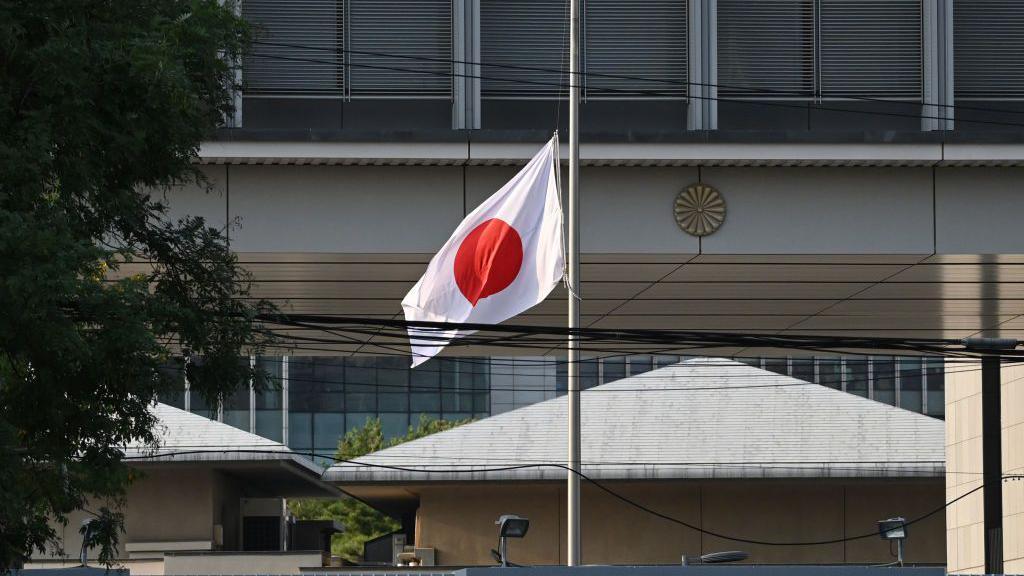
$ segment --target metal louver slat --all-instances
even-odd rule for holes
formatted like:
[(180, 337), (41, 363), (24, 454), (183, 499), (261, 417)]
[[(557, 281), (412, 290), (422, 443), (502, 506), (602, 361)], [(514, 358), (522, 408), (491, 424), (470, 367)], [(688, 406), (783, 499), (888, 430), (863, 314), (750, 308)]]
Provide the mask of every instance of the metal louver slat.
[[(584, 80), (587, 98), (685, 98), (687, 77), (687, 0), (585, 0), (585, 28), (584, 69), (589, 75)], [(601, 77), (600, 74), (639, 77), (647, 80)]]
[(774, 97), (812, 96), (814, 91), (814, 0), (718, 0), (718, 65), (719, 93), (724, 96)]
[(349, 0), (349, 29), (350, 95), (354, 98), (387, 97), (432, 98), (452, 98), (452, 0)]
[(820, 92), (822, 96), (867, 96), (920, 99), (922, 88), (921, 33), (921, 0), (820, 0)]
[(253, 45), (243, 64), (243, 92), (247, 95), (309, 95), (342, 96), (344, 88), (343, 58), (338, 50), (342, 46), (343, 14), (340, 0), (245, 0), (242, 4), (242, 15), (254, 28), (255, 39), (260, 42)]
[[(568, 48), (569, 34), (567, 16), (567, 0), (480, 0), (481, 54), (481, 94), (483, 98), (553, 98), (564, 97), (568, 91)], [(552, 70), (551, 72), (501, 67), (505, 65), (531, 67)]]
[(959, 0), (954, 3), (954, 53), (955, 78), (954, 87), (956, 98), (997, 99), (1024, 99), (1024, 3), (1020, 0)]

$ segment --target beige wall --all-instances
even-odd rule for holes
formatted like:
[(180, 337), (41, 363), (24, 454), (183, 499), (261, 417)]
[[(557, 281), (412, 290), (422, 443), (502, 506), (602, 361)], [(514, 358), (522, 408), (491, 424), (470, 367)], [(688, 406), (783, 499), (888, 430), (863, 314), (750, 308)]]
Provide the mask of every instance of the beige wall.
[[(947, 467), (946, 498), (952, 500), (983, 484), (981, 376), (980, 365), (974, 364), (969, 368), (959, 363), (946, 370), (946, 433)], [(984, 574), (983, 488), (950, 506), (947, 511), (947, 565), (949, 573)], [(1024, 366), (1004, 365), (1002, 370), (1001, 411), (1003, 475), (1024, 474)], [(1003, 512), (1004, 572), (1009, 573), (1024, 573), (1024, 481), (1002, 482), (1003, 498)]]
[[(1024, 366), (1004, 366), (1002, 373), (1001, 399), (1002, 403), (1002, 448), (1003, 470), (1005, 475), (1024, 474)], [(1004, 572), (1010, 573), (1024, 574), (1024, 480), (1003, 482), (1003, 497), (1004, 515), (1003, 519), (1004, 541)]]
[[(793, 547), (763, 546), (724, 541), (663, 520), (628, 505), (591, 486), (583, 486), (583, 562), (588, 563), (679, 563), (682, 555), (697, 555), (714, 551), (741, 549), (750, 552), (752, 563), (890, 562), (889, 547), (875, 535), (877, 520), (894, 516), (917, 517), (940, 506), (944, 498), (941, 480), (890, 481), (787, 481), (755, 480), (741, 481), (616, 483), (609, 486), (646, 506), (710, 531), (769, 541), (798, 541), (840, 538), (871, 533), (870, 537), (843, 544)], [(490, 564), (489, 550), (497, 546), (495, 519), (502, 513), (514, 513), (531, 519), (528, 537), (509, 543), (510, 560), (528, 564), (565, 563), (564, 487), (560, 484), (521, 484), (495, 485), (439, 485), (414, 488), (420, 495), (416, 546), (436, 548), (439, 565)], [(910, 562), (941, 563), (946, 559), (942, 516), (936, 515), (911, 527), (906, 556)]]
[(143, 472), (144, 476), (133, 484), (129, 490), (125, 515), (125, 542), (212, 541), (212, 527), (214, 523), (214, 486), (215, 472), (202, 468), (175, 467), (171, 470), (148, 469)]
[[(947, 366), (945, 390), (946, 408), (946, 500), (951, 501), (982, 485), (981, 373), (979, 364), (956, 363)], [(946, 512), (947, 552), (947, 569), (950, 573), (973, 574), (984, 573), (983, 491), (979, 490), (948, 507)]]

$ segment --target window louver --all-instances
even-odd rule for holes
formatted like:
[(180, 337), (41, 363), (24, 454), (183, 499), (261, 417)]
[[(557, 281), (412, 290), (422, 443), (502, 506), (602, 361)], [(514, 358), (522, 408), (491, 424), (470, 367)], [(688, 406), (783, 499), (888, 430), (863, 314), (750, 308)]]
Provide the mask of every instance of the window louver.
[(873, 96), (895, 98), (920, 98), (922, 89), (921, 54), (921, 0), (820, 0), (820, 95), (825, 96)]
[(812, 0), (718, 0), (718, 63), (719, 94), (726, 95), (759, 96), (764, 97), (811, 96), (814, 90), (814, 8)]
[[(349, 29), (350, 93), (352, 97), (419, 97), (450, 98), (452, 93), (452, 0), (349, 0)], [(385, 56), (380, 54), (391, 54), (413, 58)]]
[(686, 96), (687, 68), (687, 4), (685, 0), (584, 0), (584, 24), (585, 30), (584, 69), (587, 73), (648, 78), (653, 80), (642, 80), (587, 76), (584, 80), (587, 98), (681, 98)]
[[(566, 97), (568, 93), (568, 76), (557, 71), (568, 70), (568, 51), (569, 33), (567, 18), (567, 0), (480, 0), (481, 52), (481, 95), (485, 98), (551, 98)], [(550, 72), (500, 67), (504, 65), (521, 66), (554, 70)]]
[(954, 27), (955, 77), (954, 88), (956, 98), (997, 99), (1015, 99), (1024, 98), (1024, 3), (1019, 0), (959, 0), (954, 3)]
[(253, 27), (257, 41), (266, 43), (253, 44), (251, 54), (245, 58), (243, 72), (243, 90), (248, 95), (343, 95), (344, 88), (343, 58), (339, 50), (342, 46), (343, 12), (341, 3), (337, 0), (246, 0), (241, 7), (243, 16)]

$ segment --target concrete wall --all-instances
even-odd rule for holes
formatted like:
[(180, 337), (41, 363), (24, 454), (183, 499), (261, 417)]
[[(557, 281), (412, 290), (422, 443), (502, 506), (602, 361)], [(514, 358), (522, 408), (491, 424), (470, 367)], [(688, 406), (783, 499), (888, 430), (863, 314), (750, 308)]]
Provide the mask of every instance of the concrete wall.
[[(591, 486), (583, 486), (583, 562), (588, 563), (678, 563), (683, 554), (697, 555), (714, 551), (741, 549), (751, 553), (751, 563), (889, 563), (889, 545), (877, 538), (877, 520), (899, 515), (912, 519), (937, 508), (944, 501), (941, 480), (877, 481), (742, 481), (613, 483), (612, 488), (658, 511), (710, 531), (769, 541), (801, 541), (841, 538), (870, 533), (870, 537), (846, 543), (817, 546), (781, 547), (743, 544), (705, 535), (640, 511)], [(416, 546), (436, 548), (439, 565), (490, 564), (489, 550), (497, 545), (496, 517), (506, 512), (528, 517), (532, 521), (527, 538), (510, 542), (509, 555), (513, 562), (529, 564), (565, 563), (564, 485), (560, 484), (456, 485), (426, 486), (413, 489), (420, 495)], [(906, 554), (909, 562), (943, 563), (945, 556), (942, 516), (936, 515), (911, 527)]]
[[(728, 205), (728, 217), (720, 230), (702, 241), (679, 232), (671, 211), (677, 192), (699, 179), (696, 167), (584, 167), (581, 173), (583, 251), (596, 253), (731, 254), (961, 254), (1024, 253), (1024, 235), (1017, 234), (1016, 218), (1024, 208), (1024, 195), (1018, 194), (1024, 168), (838, 167), (705, 167), (700, 171), (703, 181), (720, 189)], [(231, 247), (240, 252), (395, 253), (432, 253), (446, 240), (463, 215), (503, 184), (517, 170), (512, 167), (477, 166), (300, 166), (224, 165), (204, 167), (214, 185), (212, 194), (191, 187), (169, 193), (173, 214), (191, 213), (207, 216), (212, 224), (231, 222)]]

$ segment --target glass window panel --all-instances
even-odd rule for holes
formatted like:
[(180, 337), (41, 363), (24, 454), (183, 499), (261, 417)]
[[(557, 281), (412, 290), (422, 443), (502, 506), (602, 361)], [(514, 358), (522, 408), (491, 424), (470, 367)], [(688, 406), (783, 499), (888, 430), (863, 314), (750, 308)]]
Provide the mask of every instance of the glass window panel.
[(629, 357), (629, 375), (635, 375), (650, 371), (652, 368), (652, 358), (649, 356), (644, 356), (638, 355)]
[(868, 362), (866, 358), (860, 357), (845, 358), (845, 366), (844, 366), (846, 386), (846, 391), (859, 396), (868, 397)]
[(321, 453), (325, 451), (331, 452), (337, 449), (339, 440), (343, 435), (344, 423), (344, 415), (337, 413), (318, 413), (313, 415), (314, 446), (317, 452)]
[(922, 375), (922, 358), (905, 357), (899, 359), (899, 384), (900, 392), (899, 396), (900, 407), (917, 412), (923, 412), (922, 402), (923, 398), (922, 387), (923, 382)]
[(606, 358), (602, 360), (603, 366), (603, 382), (608, 383), (626, 377), (626, 365), (624, 356), (617, 358)]
[(794, 358), (792, 361), (792, 377), (808, 382), (814, 382), (814, 362), (812, 358)]
[(409, 372), (410, 370), (407, 358), (402, 357), (377, 357), (377, 382), (380, 387), (380, 392), (404, 392), (407, 388), (409, 380)]
[(257, 410), (255, 416), (256, 434), (263, 437), (274, 441), (281, 442), (283, 438), (282, 421), (282, 414), (281, 410)]
[(478, 392), (474, 394), (473, 406), (475, 411), (479, 413), (482, 412), (490, 412), (490, 395), (486, 392)]
[(241, 386), (225, 398), (222, 409), (223, 422), (235, 427), (246, 431), (250, 431), (250, 420), (249, 416), (250, 398), (250, 391), (249, 386)]
[(761, 368), (761, 357), (735, 357), (734, 360), (753, 367), (757, 368)]
[(444, 419), (450, 421), (456, 421), (468, 419), (472, 418), (472, 412), (455, 412), (447, 413), (442, 414)]
[(415, 368), (410, 370), (410, 386), (415, 391), (435, 389), (439, 389), (439, 366), (437, 360), (433, 359)]
[(373, 393), (356, 392), (358, 393), (345, 393), (345, 403), (348, 409), (354, 411), (377, 411), (377, 395)]
[(171, 360), (164, 364), (159, 368), (159, 372), (161, 380), (161, 386), (157, 401), (180, 409), (184, 409), (185, 388), (184, 365), (184, 360)]
[(459, 371), (458, 364), (451, 359), (446, 358), (438, 359), (438, 363), (440, 374), (440, 385), (443, 390), (452, 390), (459, 388)]
[(158, 397), (159, 402), (184, 410), (184, 401), (185, 393), (183, 382), (181, 388), (169, 388), (162, 392)]
[(679, 363), (679, 357), (674, 355), (658, 355), (654, 357), (654, 361), (656, 368), (660, 368), (674, 364)]
[(564, 357), (559, 357), (556, 366), (556, 377), (555, 382), (556, 388), (556, 392), (563, 392), (567, 391), (567, 380), (568, 368), (567, 359)]
[(302, 412), (341, 412), (344, 407), (343, 384), (344, 368), (344, 359), (335, 357), (296, 357), (289, 359), (289, 409)]
[(783, 375), (788, 375), (789, 370), (788, 363), (788, 359), (784, 358), (765, 358), (765, 369), (772, 372)]
[(438, 412), (425, 412), (421, 413), (414, 413), (410, 414), (410, 426), (417, 426), (423, 420), (437, 420), (441, 419), (441, 414)]
[(288, 446), (297, 450), (307, 450), (312, 448), (312, 414), (307, 412), (289, 412), (288, 418), (289, 426), (289, 439)]
[(217, 411), (213, 402), (197, 391), (192, 391), (190, 394), (190, 410), (191, 412), (205, 417), (212, 420), (217, 420)]
[(489, 390), (490, 382), (490, 368), (488, 360), (485, 358), (476, 358), (473, 367), (473, 388), (477, 390)]
[(409, 393), (405, 392), (397, 393), (382, 391), (378, 399), (378, 410), (382, 412), (407, 412), (409, 408)]
[[(281, 383), (281, 379), (283, 371), (284, 357), (272, 357), (262, 356), (257, 358), (256, 363), (256, 379), (253, 384), (260, 384), (264, 390), (279, 390), (282, 388)], [(255, 387), (260, 390), (260, 385)]]
[(423, 393), (415, 392), (410, 394), (410, 410), (413, 412), (438, 412), (441, 408), (441, 400), (439, 392)]
[(895, 360), (891, 357), (875, 357), (872, 359), (873, 369), (874, 400), (891, 405), (895, 405)]
[(376, 417), (376, 415), (372, 413), (348, 413), (345, 420), (346, 426), (346, 432), (353, 429), (362, 427), (370, 420)]
[(382, 432), (385, 441), (398, 437), (404, 436), (408, 432), (409, 424), (409, 415), (405, 413), (386, 413), (380, 415)]
[(940, 417), (944, 416), (945, 374), (945, 369), (944, 360), (940, 358), (929, 358), (926, 363), (926, 383), (928, 395), (927, 404), (927, 414)]
[(376, 365), (377, 359), (373, 357), (363, 356), (345, 358), (345, 374), (344, 379), (346, 392), (373, 392), (377, 383)]
[(579, 364), (580, 389), (588, 389), (598, 385), (599, 369), (599, 364), (597, 359), (582, 360)]
[(825, 386), (836, 389), (841, 389), (842, 381), (842, 367), (840, 359), (826, 358), (822, 358), (818, 360), (818, 383)]

